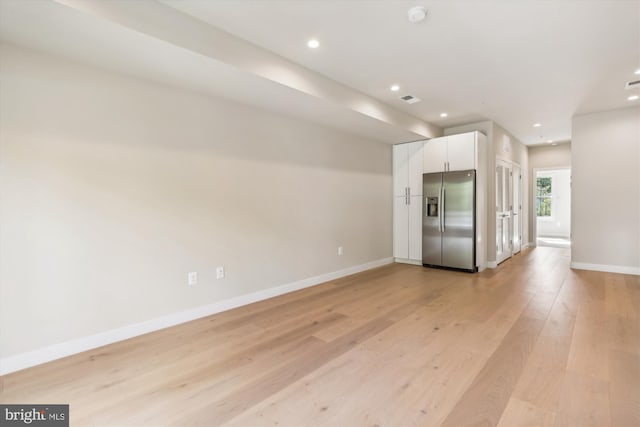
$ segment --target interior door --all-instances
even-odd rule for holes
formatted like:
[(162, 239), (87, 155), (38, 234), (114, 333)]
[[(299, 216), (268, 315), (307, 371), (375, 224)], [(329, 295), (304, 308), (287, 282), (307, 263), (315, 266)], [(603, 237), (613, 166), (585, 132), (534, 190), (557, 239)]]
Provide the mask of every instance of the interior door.
[(512, 244), (512, 253), (516, 254), (521, 251), (522, 241), (522, 206), (521, 197), (522, 179), (520, 166), (514, 164), (512, 174), (512, 210), (511, 208), (512, 216), (512, 234), (511, 238)]
[(500, 263), (511, 257), (512, 251), (510, 242), (511, 234), (510, 226), (511, 220), (510, 197), (511, 191), (511, 167), (509, 163), (501, 160), (496, 160), (496, 262)]

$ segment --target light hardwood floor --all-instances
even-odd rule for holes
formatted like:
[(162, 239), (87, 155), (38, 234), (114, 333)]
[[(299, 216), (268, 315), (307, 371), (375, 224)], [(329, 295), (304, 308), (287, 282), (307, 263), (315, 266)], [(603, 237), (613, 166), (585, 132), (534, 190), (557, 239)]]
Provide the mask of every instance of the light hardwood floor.
[(130, 426), (154, 425), (305, 426), (490, 426), (511, 427), (519, 426), (634, 427), (640, 424), (640, 277), (569, 269), (569, 250), (541, 247), (523, 252), (494, 270), (472, 274), (393, 264), (43, 365), (2, 377), (1, 403), (70, 403), (71, 425)]

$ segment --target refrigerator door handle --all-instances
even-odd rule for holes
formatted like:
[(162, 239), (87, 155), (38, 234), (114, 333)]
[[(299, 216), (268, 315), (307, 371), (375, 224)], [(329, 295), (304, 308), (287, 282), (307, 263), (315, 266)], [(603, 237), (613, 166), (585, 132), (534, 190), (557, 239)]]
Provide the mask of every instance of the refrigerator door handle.
[(442, 232), (444, 233), (446, 230), (446, 226), (444, 213), (445, 209), (445, 203), (446, 195), (444, 186), (443, 185), (442, 192), (442, 200), (441, 198), (442, 212), (443, 214), (441, 218), (442, 226)]
[(439, 224), (438, 222), (439, 228), (439, 232), (443, 233), (442, 221), (442, 217), (443, 211), (442, 207), (443, 187), (440, 187), (440, 191), (439, 198), (440, 200), (438, 204), (438, 214)]

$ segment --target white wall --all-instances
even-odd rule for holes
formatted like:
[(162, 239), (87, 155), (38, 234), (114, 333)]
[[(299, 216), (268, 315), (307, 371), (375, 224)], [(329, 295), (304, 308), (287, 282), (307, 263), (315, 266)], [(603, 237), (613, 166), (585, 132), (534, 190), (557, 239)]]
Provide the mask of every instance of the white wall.
[[(3, 44), (1, 48), (0, 135), (1, 176), (0, 239), (0, 357), (9, 356), (334, 271), (392, 256), (391, 147), (329, 129), (253, 108), (107, 72)], [(200, 284), (188, 288), (186, 281), (188, 271), (198, 271)], [(215, 280), (215, 266), (225, 265), (226, 279)], [(337, 246), (344, 246), (344, 256), (337, 256)]]
[(571, 230), (570, 226), (571, 212), (571, 171), (567, 169), (560, 170), (547, 170), (538, 172), (537, 177), (552, 177), (552, 205), (550, 217), (536, 217), (537, 235), (547, 237), (558, 237), (569, 238)]
[(572, 166), (573, 182), (572, 209), (572, 266), (583, 268), (612, 270), (640, 274), (640, 106), (573, 117), (572, 131)]
[(529, 158), (529, 162), (531, 169), (546, 169), (570, 167), (571, 165), (571, 142), (566, 142), (555, 145), (547, 144), (528, 147)]
[[(536, 218), (534, 196), (535, 198), (535, 188), (536, 182), (534, 173), (536, 169), (550, 169), (571, 168), (571, 142), (561, 143), (554, 146), (549, 144), (533, 146), (528, 147), (529, 170), (527, 174), (529, 177), (529, 193), (530, 197), (529, 212), (530, 218)], [(535, 240), (536, 231), (534, 229), (535, 221), (529, 221), (529, 236), (531, 236), (531, 240)]]

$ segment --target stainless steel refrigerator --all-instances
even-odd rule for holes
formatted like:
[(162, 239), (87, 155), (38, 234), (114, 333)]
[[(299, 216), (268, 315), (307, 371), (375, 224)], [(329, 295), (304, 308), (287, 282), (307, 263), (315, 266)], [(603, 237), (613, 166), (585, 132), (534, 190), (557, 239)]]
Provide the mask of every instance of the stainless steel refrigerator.
[(423, 174), (423, 181), (422, 246), (423, 265), (433, 267), (445, 267), (477, 272), (476, 265), (475, 237), (476, 231), (475, 204), (476, 200), (475, 189), (476, 174), (475, 170)]

